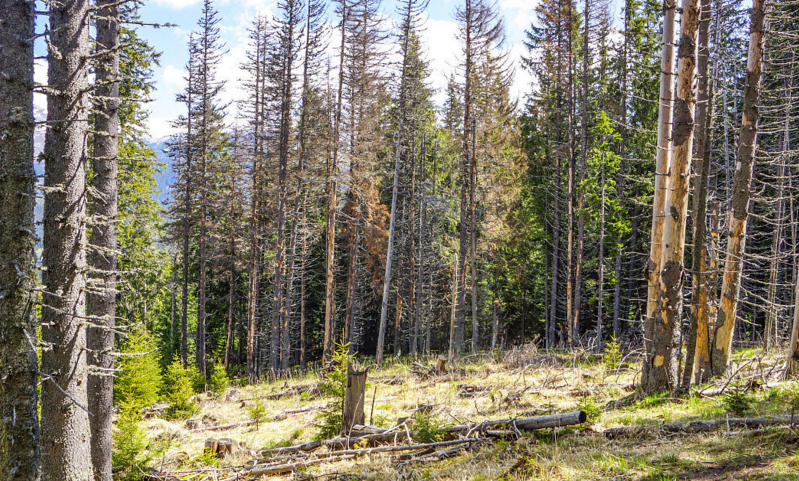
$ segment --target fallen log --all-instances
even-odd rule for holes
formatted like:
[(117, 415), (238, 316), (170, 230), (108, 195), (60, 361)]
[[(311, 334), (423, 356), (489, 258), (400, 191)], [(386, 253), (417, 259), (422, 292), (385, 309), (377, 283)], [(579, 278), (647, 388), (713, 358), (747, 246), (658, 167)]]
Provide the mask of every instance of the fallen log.
[(408, 439), (408, 431), (392, 431), (388, 432), (354, 437), (342, 437), (321, 441), (314, 441), (294, 446), (284, 447), (265, 450), (260, 452), (260, 457), (265, 458), (301, 452), (310, 452), (322, 447), (328, 447), (332, 449), (345, 449), (355, 444), (362, 445), (377, 445), (391, 442), (396, 443)]
[(254, 425), (256, 421), (247, 421), (229, 424), (225, 425), (213, 426), (202, 426), (194, 429), (190, 429), (191, 432), (214, 431), (221, 431)]
[(490, 430), (500, 426), (514, 426), (519, 430), (531, 430), (555, 428), (585, 423), (587, 419), (586, 413), (582, 411), (574, 411), (576, 412), (522, 418), (498, 420), (496, 421), (485, 421), (480, 423), (456, 425), (444, 428), (443, 431), (449, 434), (455, 434), (463, 432), (486, 430)]
[[(529, 430), (546, 429), (581, 424), (588, 420), (584, 411), (576, 411), (570, 413), (490, 421), (479, 423), (450, 426), (441, 429), (444, 434), (455, 435), (466, 433), (493, 430), (498, 427), (514, 427), (518, 430)], [(407, 440), (410, 433), (406, 431), (391, 431), (387, 432), (354, 437), (340, 437), (323, 441), (315, 441), (293, 446), (277, 448), (261, 451), (260, 457), (265, 458), (301, 452), (310, 452), (322, 447), (327, 447), (331, 449), (346, 449), (356, 444), (363, 446), (373, 446), (388, 443), (396, 443)]]
[(362, 456), (377, 453), (425, 450), (440, 447), (474, 443), (482, 440), (478, 438), (466, 438), (456, 440), (417, 444), (389, 446), (381, 446), (369, 448), (323, 452), (310, 455), (318, 458), (325, 457), (332, 457), (346, 455)]
[(355, 458), (355, 455), (344, 455), (333, 459), (327, 458), (323, 458), (292, 463), (272, 465), (257, 465), (245, 472), (250, 476), (277, 475), (296, 471), (297, 469), (306, 467), (311, 465), (329, 462), (346, 460)]
[(613, 439), (627, 437), (632, 437), (643, 434), (649, 434), (658, 432), (691, 434), (709, 432), (727, 428), (753, 429), (770, 426), (799, 424), (799, 415), (793, 416), (779, 416), (748, 418), (733, 418), (704, 421), (683, 422), (657, 425), (629, 426), (607, 429), (602, 433), (608, 438)]

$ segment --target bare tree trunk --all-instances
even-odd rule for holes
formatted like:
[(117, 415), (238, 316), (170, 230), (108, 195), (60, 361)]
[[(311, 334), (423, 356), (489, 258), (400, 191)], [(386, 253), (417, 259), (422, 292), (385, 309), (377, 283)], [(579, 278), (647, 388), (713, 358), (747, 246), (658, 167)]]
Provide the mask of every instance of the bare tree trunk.
[(87, 266), (86, 251), (86, 170), (87, 164), (88, 110), (89, 0), (68, 0), (50, 6), (49, 15), (51, 29), (48, 62), (48, 83), (55, 95), (48, 95), (48, 121), (53, 122), (47, 130), (45, 141), (45, 185), (42, 268), (42, 340), (50, 347), (42, 353), (41, 370), (43, 374), (41, 423), (42, 477), (48, 480), (92, 481), (93, 477), (90, 450), (90, 424), (87, 406), (88, 369), (86, 351), (86, 308), (85, 299)]
[(451, 315), (450, 330), (448, 352), (448, 361), (452, 363), (456, 354), (456, 349), (455, 344), (456, 340), (455, 335), (457, 319), (456, 320), (457, 315), (458, 283), (458, 255), (456, 252), (454, 260), (452, 296)]
[(707, 244), (707, 209), (708, 181), (710, 169), (710, 152), (713, 116), (713, 86), (710, 80), (710, 68), (709, 31), (711, 15), (711, 0), (701, 0), (698, 55), (698, 91), (696, 108), (695, 157), (699, 162), (695, 169), (698, 175), (694, 188), (692, 213), (693, 217), (693, 244), (692, 257), (693, 287), (691, 317), (691, 324), (687, 344), (685, 366), (682, 379), (682, 387), (686, 390), (695, 376), (697, 383), (707, 382), (709, 375), (709, 314), (707, 274), (708, 255)]
[(658, 293), (658, 301), (652, 333), (652, 349), (647, 355), (647, 361), (650, 365), (642, 381), (648, 393), (667, 389), (673, 390), (679, 387), (679, 376), (677, 359), (682, 310), (682, 291), (684, 276), (684, 255), (690, 172), (693, 152), (693, 142), (695, 97), (694, 78), (696, 74), (696, 51), (700, 8), (698, 0), (683, 0), (682, 5), (680, 46), (678, 53), (678, 74), (672, 138), (674, 149), (668, 182), (670, 193), (666, 203), (667, 213), (663, 229), (661, 261), (662, 265)]
[[(785, 372), (784, 374), (786, 379), (795, 379), (799, 374), (799, 304), (796, 304), (794, 308), (794, 315), (790, 338), (790, 344), (786, 359)], [(797, 278), (795, 288), (795, 298), (799, 300), (799, 278)]]
[(325, 321), (323, 345), (323, 362), (329, 361), (333, 353), (335, 341), (335, 289), (334, 285), (335, 277), (335, 244), (336, 222), (337, 190), (338, 160), (340, 136), (340, 128), (342, 111), (345, 51), (346, 41), (346, 24), (348, 13), (347, 0), (342, 0), (341, 41), (339, 54), (340, 60), (337, 99), (333, 138), (333, 151), (332, 160), (328, 167), (327, 203), (326, 218), (326, 272), (325, 295)]
[(493, 309), (492, 316), (492, 327), (491, 348), (492, 350), (496, 349), (497, 342), (498, 338), (498, 326), (499, 328), (498, 318), (499, 300), (495, 300), (492, 305)]
[(673, 114), (672, 107), (674, 96), (673, 78), (674, 74), (674, 53), (676, 22), (676, 0), (664, 0), (664, 16), (661, 67), (658, 125), (658, 147), (655, 171), (652, 223), (650, 241), (650, 255), (646, 268), (648, 284), (644, 339), (647, 354), (642, 371), (646, 378), (654, 357), (652, 340), (655, 323), (654, 317), (656, 309), (661, 261), (663, 230), (666, 215), (665, 211), (668, 193), (668, 175), (670, 170), (672, 153), (671, 132)]
[(38, 414), (37, 409), (38, 361), (34, 345), (38, 326), (35, 315), (35, 250), (36, 238), (34, 224), (35, 189), (34, 152), (33, 84), (34, 58), (33, 46), (35, 11), (34, 2), (29, 0), (0, 0), (0, 10), (3, 14), (4, 23), (0, 27), (0, 106), (0, 130), (5, 138), (0, 144), (0, 221), (0, 306), (0, 417), (0, 478), (11, 481), (38, 481), (41, 475)]
[(604, 248), (605, 226), (605, 160), (603, 155), (600, 175), (601, 193), (600, 218), (599, 252), (598, 269), (598, 291), (597, 310), (596, 347), (597, 351), (601, 351), (603, 346), (603, 323), (604, 279), (604, 267), (605, 257)]
[[(187, 91), (187, 130), (185, 142), (185, 158), (186, 164), (185, 196), (183, 232), (182, 273), (181, 325), (181, 358), (183, 366), (187, 367), (188, 357), (188, 281), (190, 246), (190, 233), (192, 209), (191, 171), (192, 165), (192, 121), (193, 117), (192, 110), (192, 98), (194, 79), (193, 55), (189, 55)], [(192, 34), (190, 34), (189, 42), (190, 46), (192, 42)]]
[(114, 336), (116, 296), (117, 242), (116, 236), (119, 109), (119, 7), (115, 0), (97, 0), (96, 40), (99, 57), (95, 69), (97, 89), (94, 142), (93, 173), (92, 186), (96, 194), (92, 198), (92, 215), (99, 220), (92, 228), (90, 243), (92, 248), (89, 261), (95, 283), (92, 287), (100, 291), (87, 295), (87, 312), (98, 326), (87, 328), (88, 363), (92, 368), (89, 375), (88, 408), (92, 414), (90, 418), (91, 434), (91, 454), (95, 481), (112, 481), (111, 451), (112, 447), (113, 383), (112, 369), (114, 364), (114, 359), (111, 354), (114, 348)]
[(754, 160), (759, 113), (758, 108), (760, 97), (760, 81), (764, 46), (765, 14), (765, 0), (754, 0), (751, 17), (750, 34), (742, 121), (736, 157), (737, 157), (732, 196), (731, 214), (729, 220), (729, 232), (721, 293), (721, 305), (715, 327), (715, 337), (711, 353), (713, 376), (722, 375), (727, 369), (732, 343), (740, 284), (750, 193), (750, 189)]
[(469, 190), (470, 216), (470, 256), (471, 278), (471, 307), (472, 329), (472, 352), (476, 353), (478, 348), (479, 340), (478, 297), (477, 260), (477, 245), (476, 238), (477, 234), (476, 215), (476, 196), (477, 174), (476, 145), (476, 120), (472, 118), (471, 137), (472, 146), (471, 153)]

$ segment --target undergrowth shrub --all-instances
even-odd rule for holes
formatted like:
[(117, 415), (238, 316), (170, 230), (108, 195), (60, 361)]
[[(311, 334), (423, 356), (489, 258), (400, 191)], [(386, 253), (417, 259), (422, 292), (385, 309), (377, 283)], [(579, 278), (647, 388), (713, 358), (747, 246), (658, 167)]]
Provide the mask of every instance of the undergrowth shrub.
[(112, 462), (115, 472), (115, 479), (119, 481), (139, 481), (145, 479), (143, 467), (151, 461), (153, 455), (147, 452), (148, 441), (146, 431), (140, 426), (141, 418), (139, 407), (132, 401), (125, 401), (120, 407), (120, 413), (112, 435)]
[(194, 403), (193, 398), (195, 393), (193, 389), (193, 372), (198, 370), (195, 368), (184, 368), (179, 357), (176, 356), (173, 361), (168, 367), (166, 373), (163, 394), (164, 399), (169, 403), (169, 407), (164, 414), (167, 419), (187, 419), (191, 417), (199, 411), (199, 407)]
[(122, 349), (123, 354), (120, 358), (121, 371), (115, 380), (114, 397), (116, 402), (124, 405), (131, 404), (138, 408), (151, 405), (157, 402), (162, 384), (162, 379), (160, 367), (161, 360), (156, 341), (142, 326), (135, 326), (129, 333)]
[(206, 390), (219, 394), (223, 393), (229, 385), (229, 380), (223, 366), (219, 362), (208, 366), (209, 374), (207, 377)]
[(247, 408), (250, 418), (256, 425), (256, 430), (258, 430), (260, 423), (266, 419), (267, 410), (263, 400), (257, 399), (252, 403)]
[(442, 424), (438, 416), (430, 409), (422, 409), (415, 412), (413, 416), (414, 439), (422, 443), (429, 443), (441, 441), (443, 433)]
[(614, 335), (608, 343), (607, 343), (603, 352), (603, 356), (602, 361), (606, 370), (610, 371), (618, 369), (621, 362), (622, 355), (621, 350), (621, 346), (618, 340)]
[(350, 353), (349, 343), (339, 343), (322, 380), (319, 385), (320, 392), (325, 396), (334, 398), (332, 402), (315, 417), (319, 422), (319, 431), (313, 439), (317, 440), (330, 439), (340, 434), (343, 420), (343, 405), (346, 388), (348, 364), (356, 357)]
[(756, 401), (755, 396), (748, 392), (744, 386), (733, 386), (723, 395), (723, 405), (727, 411), (735, 415), (744, 416), (750, 413)]

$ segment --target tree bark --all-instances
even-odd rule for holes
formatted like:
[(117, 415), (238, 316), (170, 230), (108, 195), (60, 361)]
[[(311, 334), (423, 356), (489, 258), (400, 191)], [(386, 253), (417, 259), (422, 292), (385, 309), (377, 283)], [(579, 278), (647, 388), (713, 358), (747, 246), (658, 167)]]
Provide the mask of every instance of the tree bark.
[(48, 347), (42, 354), (42, 372), (45, 377), (42, 387), (41, 439), (42, 449), (42, 477), (47, 480), (91, 481), (93, 477), (90, 450), (90, 428), (87, 407), (88, 368), (86, 353), (86, 308), (85, 299), (87, 266), (86, 253), (86, 179), (88, 124), (88, 107), (89, 0), (68, 0), (50, 6), (50, 42), (48, 60), (48, 83), (54, 93), (48, 96), (48, 121), (52, 122), (46, 133), (44, 154), (45, 162), (45, 185), (42, 268), (42, 338)]
[(693, 133), (694, 129), (696, 57), (699, 16), (699, 0), (683, 0), (682, 5), (680, 46), (678, 53), (678, 76), (672, 140), (674, 148), (668, 183), (670, 192), (666, 206), (668, 214), (665, 219), (663, 230), (661, 259), (662, 267), (659, 277), (658, 302), (652, 332), (652, 349), (647, 354), (648, 369), (642, 379), (646, 392), (655, 392), (667, 389), (673, 390), (679, 387), (679, 376), (677, 359), (682, 310), (682, 291), (684, 275), (684, 259), (686, 224), (691, 164), (693, 152)]
[(668, 193), (668, 176), (671, 165), (671, 136), (673, 112), (672, 107), (674, 96), (673, 78), (674, 74), (674, 53), (676, 22), (676, 0), (663, 0), (664, 15), (663, 32), (658, 123), (658, 147), (655, 171), (653, 206), (650, 242), (650, 254), (646, 268), (648, 284), (644, 337), (645, 349), (648, 354), (645, 359), (643, 369), (644, 378), (648, 376), (648, 371), (653, 359), (653, 337), (661, 261), (663, 230), (666, 215), (665, 211)]
[(733, 184), (726, 255), (721, 293), (721, 307), (718, 312), (711, 355), (713, 375), (720, 376), (726, 372), (731, 351), (740, 284), (751, 183), (757, 137), (758, 107), (760, 96), (760, 81), (764, 48), (765, 12), (765, 0), (754, 0), (751, 16), (750, 34), (742, 120), (736, 156), (737, 161)]
[(343, 95), (344, 69), (344, 63), (346, 55), (346, 26), (348, 15), (347, 0), (342, 0), (341, 41), (339, 55), (340, 59), (337, 100), (332, 143), (333, 147), (333, 155), (328, 167), (327, 203), (326, 214), (326, 272), (325, 295), (325, 320), (323, 346), (323, 362), (329, 361), (333, 353), (335, 341), (335, 249), (337, 190), (338, 161)]
[(0, 79), (0, 129), (4, 138), (0, 145), (0, 248), (0, 364), (0, 451), (0, 478), (11, 481), (38, 481), (41, 475), (38, 412), (38, 363), (35, 345), (38, 324), (35, 317), (35, 250), (36, 240), (34, 224), (35, 188), (34, 153), (33, 82), (34, 62), (33, 42), (35, 14), (34, 2), (29, 0), (0, 0), (0, 8), (5, 22), (0, 26), (0, 72), (5, 73)]
[(90, 366), (100, 369), (89, 374), (88, 398), (91, 430), (91, 454), (95, 481), (112, 481), (111, 463), (113, 400), (113, 377), (109, 370), (113, 368), (114, 333), (111, 329), (115, 326), (117, 250), (116, 222), (117, 214), (118, 141), (119, 120), (119, 7), (115, 0), (97, 0), (96, 36), (97, 48), (100, 53), (95, 69), (97, 89), (95, 124), (92, 186), (96, 194), (92, 199), (92, 215), (100, 221), (92, 226), (89, 261), (95, 283), (92, 288), (100, 291), (87, 295), (87, 312), (97, 326), (87, 327), (88, 361)]
[(693, 216), (693, 241), (692, 258), (693, 286), (691, 319), (685, 364), (682, 380), (682, 387), (687, 388), (694, 378), (697, 383), (707, 382), (710, 373), (709, 364), (709, 315), (707, 271), (708, 258), (707, 241), (707, 209), (708, 181), (710, 169), (710, 152), (713, 116), (713, 86), (710, 80), (710, 67), (709, 31), (711, 15), (711, 0), (701, 0), (697, 59), (698, 91), (696, 108), (695, 157), (698, 161), (695, 171), (698, 175), (694, 187), (692, 212)]

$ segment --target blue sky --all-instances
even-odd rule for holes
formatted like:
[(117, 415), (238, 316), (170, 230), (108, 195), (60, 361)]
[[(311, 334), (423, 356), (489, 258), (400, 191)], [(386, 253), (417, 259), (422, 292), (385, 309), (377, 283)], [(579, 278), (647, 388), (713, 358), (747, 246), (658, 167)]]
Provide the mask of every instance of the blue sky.
[[(161, 65), (155, 72), (157, 90), (154, 101), (149, 107), (152, 112), (150, 135), (154, 140), (172, 132), (168, 122), (182, 112), (182, 107), (174, 101), (175, 95), (184, 88), (183, 70), (187, 60), (187, 50), (186, 43), (189, 32), (194, 29), (201, 12), (202, 0), (150, 0), (141, 10), (142, 20), (177, 24), (179, 27), (158, 29), (142, 28), (140, 32), (156, 49), (162, 52)], [(257, 13), (269, 14), (276, 11), (276, 0), (218, 0), (215, 4), (221, 18), (220, 27), (221, 34), (229, 52), (224, 56), (220, 70), (220, 77), (226, 80), (225, 99), (230, 101), (238, 99), (241, 93), (239, 86), (241, 73), (238, 67), (245, 58), (247, 43), (247, 30)], [(442, 91), (448, 75), (456, 67), (458, 46), (455, 36), (457, 26), (453, 17), (456, 6), (460, 0), (431, 0), (428, 8), (424, 34), (427, 53), (433, 72), (431, 81), (434, 88)], [(523, 53), (524, 30), (528, 28), (533, 18), (533, 9), (537, 0), (499, 0), (497, 4), (505, 19), (508, 46), (516, 64)], [(529, 88), (530, 76), (517, 65), (514, 95), (520, 95)], [(381, 9), (391, 20), (397, 19), (395, 0), (384, 0)], [(329, 8), (330, 23), (335, 23), (333, 9)], [(439, 93), (436, 100), (441, 101), (444, 97)]]
[[(159, 139), (173, 133), (169, 122), (183, 112), (183, 106), (175, 102), (175, 95), (185, 87), (184, 68), (187, 61), (187, 40), (189, 32), (195, 29), (201, 12), (202, 0), (148, 0), (141, 10), (142, 21), (177, 24), (172, 28), (139, 27), (139, 33), (157, 50), (162, 52), (161, 65), (155, 69), (154, 76), (157, 90), (154, 95), (154, 100), (148, 107), (151, 112), (150, 123), (150, 138)], [(215, 4), (221, 18), (220, 31), (228, 50), (222, 61), (218, 75), (226, 81), (224, 100), (233, 102), (241, 97), (242, 90), (239, 86), (242, 73), (238, 66), (245, 60), (248, 37), (247, 30), (257, 13), (270, 14), (276, 11), (276, 0), (217, 0)], [(457, 26), (454, 20), (455, 8), (464, 0), (430, 0), (424, 24), (423, 39), (432, 72), (431, 83), (437, 94), (435, 98), (437, 104), (443, 102), (443, 92), (448, 76), (457, 66), (459, 47), (456, 37)], [(523, 42), (525, 34), (534, 18), (534, 8), (539, 0), (497, 0), (496, 5), (504, 17), (507, 37), (506, 47), (515, 66), (515, 80), (512, 93), (521, 99), (530, 88), (531, 76), (520, 66), (520, 59), (525, 53)], [(383, 0), (382, 9), (390, 23), (398, 19), (396, 0)], [(46, 85), (46, 67), (44, 61), (39, 61), (36, 71), (36, 81)], [(46, 107), (45, 99), (39, 94), (35, 101), (40, 112)], [(42, 39), (37, 44), (37, 55), (46, 53)], [(332, 6), (328, 12), (330, 24), (336, 24)], [(614, 5), (612, 17), (618, 20), (619, 10)], [(230, 113), (235, 115), (235, 102), (230, 106)], [(40, 17), (38, 31), (43, 29)]]

